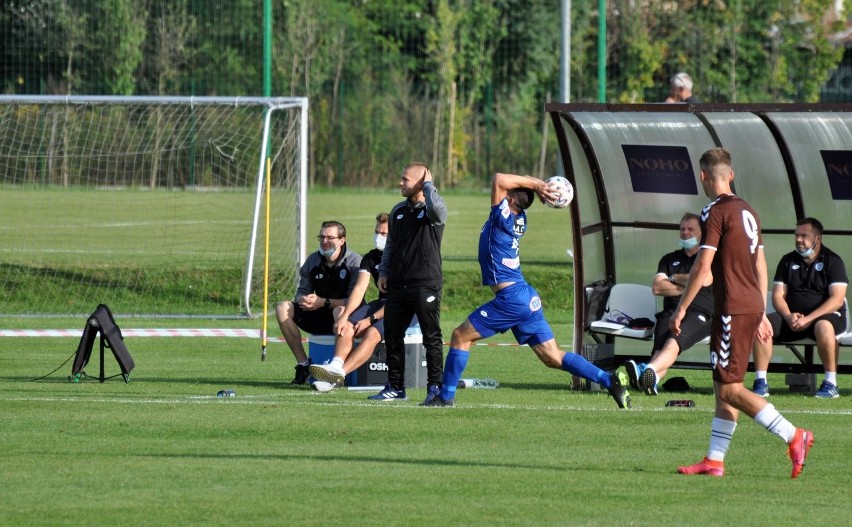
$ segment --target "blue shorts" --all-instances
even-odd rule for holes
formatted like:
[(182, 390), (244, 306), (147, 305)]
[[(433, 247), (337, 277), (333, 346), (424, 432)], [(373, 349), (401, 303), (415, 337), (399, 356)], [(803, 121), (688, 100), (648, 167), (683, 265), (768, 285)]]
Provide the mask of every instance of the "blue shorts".
[(476, 309), (469, 315), (468, 319), (472, 325), (483, 338), (487, 338), (497, 333), (502, 333), (511, 329), (518, 343), (532, 346), (545, 342), (554, 338), (553, 333), (544, 316), (540, 297), (535, 289), (527, 283), (522, 282), (511, 285), (497, 292), (494, 299)]

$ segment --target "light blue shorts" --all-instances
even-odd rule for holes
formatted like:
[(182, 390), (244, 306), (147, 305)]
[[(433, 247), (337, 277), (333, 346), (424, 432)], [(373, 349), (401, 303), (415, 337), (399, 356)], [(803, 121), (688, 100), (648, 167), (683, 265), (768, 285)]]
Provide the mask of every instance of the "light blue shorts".
[(540, 297), (535, 289), (527, 283), (523, 282), (511, 285), (499, 291), (492, 300), (476, 309), (469, 315), (468, 319), (472, 325), (483, 338), (487, 338), (497, 333), (503, 333), (510, 329), (518, 343), (533, 346), (547, 341), (555, 337), (544, 316)]

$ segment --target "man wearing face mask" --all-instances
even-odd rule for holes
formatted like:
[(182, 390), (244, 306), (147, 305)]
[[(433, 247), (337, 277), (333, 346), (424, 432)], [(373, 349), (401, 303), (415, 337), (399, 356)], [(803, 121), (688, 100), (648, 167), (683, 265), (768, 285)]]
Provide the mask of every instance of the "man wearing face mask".
[[(825, 399), (839, 398), (837, 379), (838, 344), (835, 336), (845, 330), (848, 316), (844, 304), (848, 281), (844, 263), (838, 255), (822, 244), (823, 225), (817, 219), (808, 217), (798, 221), (795, 232), (795, 250), (783, 256), (779, 262), (773, 282), (772, 302), (776, 312), (768, 314), (768, 318), (773, 328), (774, 341), (785, 342), (807, 338), (814, 339), (825, 371), (825, 378), (814, 397)], [(752, 391), (764, 397), (770, 395), (766, 375), (772, 352), (772, 343), (757, 341), (753, 353), (756, 376)]]
[(362, 257), (349, 249), (346, 243), (346, 228), (338, 221), (324, 221), (318, 236), (319, 247), (317, 251), (310, 254), (300, 269), (300, 278), (294, 301), (284, 301), (276, 305), (276, 316), (281, 331), (297, 362), (295, 376), (291, 384), (298, 385), (306, 382), (310, 374), (309, 368), (310, 362), (302, 344), (300, 329), (310, 334), (331, 334), (335, 320), (333, 313), (336, 308), (343, 308), (355, 284)]
[(700, 229), (699, 216), (692, 213), (685, 213), (680, 222), (679, 241), (680, 249), (661, 257), (651, 290), (655, 295), (663, 297), (663, 311), (656, 314), (656, 320), (653, 351), (651, 361), (646, 364), (627, 361), (626, 367), (631, 386), (636, 390), (643, 391), (649, 395), (658, 395), (657, 386), (681, 352), (691, 347), (710, 335), (713, 309), (712, 279), (703, 285), (681, 324), (681, 335), (673, 336), (669, 328), (669, 321), (678, 304), (699, 249)]
[[(316, 379), (314, 387), (317, 391), (327, 392), (336, 387), (344, 385), (344, 377), (356, 370), (368, 360), (376, 347), (384, 339), (384, 315), (386, 294), (380, 290), (378, 299), (364, 305), (365, 295), (371, 278), (377, 283), (379, 276), (379, 267), (387, 239), (389, 215), (382, 211), (376, 216), (375, 237), (375, 248), (363, 256), (355, 285), (342, 311), (336, 317), (333, 332), (336, 337), (334, 357), (330, 363), (322, 365), (314, 364), (310, 366), (311, 375)], [(355, 338), (360, 338), (361, 342), (353, 349)]]

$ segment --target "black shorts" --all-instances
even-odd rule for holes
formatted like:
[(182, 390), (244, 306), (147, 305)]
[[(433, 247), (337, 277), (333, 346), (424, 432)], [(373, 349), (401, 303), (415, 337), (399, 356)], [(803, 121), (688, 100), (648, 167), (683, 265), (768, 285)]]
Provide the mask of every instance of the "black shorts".
[(332, 334), (334, 321), (332, 309), (324, 308), (306, 311), (301, 309), (299, 304), (293, 303), (294, 313), (293, 320), (299, 328), (309, 334), (313, 335)]
[(825, 320), (832, 324), (836, 336), (842, 333), (846, 330), (848, 313), (844, 312), (834, 312), (821, 316), (803, 331), (796, 331), (792, 330), (780, 314), (776, 312), (769, 313), (767, 316), (773, 328), (773, 342), (790, 342), (803, 339), (815, 339), (815, 334), (814, 330), (815, 326), (818, 321)]
[(690, 348), (710, 335), (712, 324), (712, 317), (699, 310), (688, 308), (684, 317), (681, 323), (681, 333), (677, 336), (673, 336), (669, 328), (669, 321), (673, 313), (673, 310), (664, 310), (656, 315), (656, 321), (654, 339), (654, 350), (661, 350), (665, 343), (669, 338), (673, 338), (677, 343), (679, 347), (678, 353)]
[[(364, 304), (357, 309), (348, 317), (348, 321), (354, 325), (356, 323), (361, 320), (368, 318), (375, 313), (385, 305), (384, 300), (375, 300), (369, 303)], [(372, 324), (372, 327), (377, 330), (382, 339), (384, 339), (384, 317)]]

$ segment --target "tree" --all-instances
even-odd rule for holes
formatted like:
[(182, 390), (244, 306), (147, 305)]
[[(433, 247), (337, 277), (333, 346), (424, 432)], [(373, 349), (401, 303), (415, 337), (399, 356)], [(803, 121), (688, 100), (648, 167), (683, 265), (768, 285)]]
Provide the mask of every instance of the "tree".
[(99, 66), (92, 70), (103, 70), (101, 77), (106, 84), (109, 92), (115, 95), (131, 95), (136, 92), (137, 70), (142, 59), (142, 44), (145, 38), (148, 15), (142, 3), (136, 0), (105, 0), (100, 3), (96, 16), (92, 17), (92, 35), (94, 36), (96, 49), (93, 54)]

